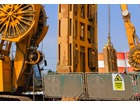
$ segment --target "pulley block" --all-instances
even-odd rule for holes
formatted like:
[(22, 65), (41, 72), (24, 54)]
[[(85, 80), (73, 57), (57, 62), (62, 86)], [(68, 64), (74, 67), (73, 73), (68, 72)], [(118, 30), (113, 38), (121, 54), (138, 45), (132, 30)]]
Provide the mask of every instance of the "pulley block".
[(34, 50), (34, 51), (29, 53), (29, 60), (28, 64), (41, 64), (44, 60), (45, 58), (44, 53), (38, 50)]

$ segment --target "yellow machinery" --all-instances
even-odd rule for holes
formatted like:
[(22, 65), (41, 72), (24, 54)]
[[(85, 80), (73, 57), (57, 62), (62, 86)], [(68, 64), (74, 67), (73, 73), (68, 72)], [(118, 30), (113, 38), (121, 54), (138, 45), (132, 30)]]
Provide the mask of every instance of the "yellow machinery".
[[(37, 48), (45, 36), (48, 30), (48, 26), (46, 26), (46, 18), (47, 20), (46, 14), (42, 5), (37, 4), (31, 5), (33, 4), (0, 4), (0, 41), (1, 39), (0, 48), (0, 92), (17, 92), (15, 91), (21, 92), (24, 90), (28, 89), (30, 79), (33, 71), (32, 69), (32, 65), (37, 65), (44, 60), (44, 57), (42, 52), (37, 50)], [(15, 57), (13, 63), (11, 63), (9, 55), (10, 53), (10, 49), (12, 42), (16, 42), (16, 52)]]
[[(46, 14), (42, 5), (37, 4), (31, 5), (33, 4), (0, 4), (0, 38), (1, 42), (0, 43), (0, 93), (10, 92), (14, 92), (21, 93), (26, 90), (28, 90), (30, 85), (32, 85), (32, 75), (35, 71), (33, 70), (41, 64), (44, 60), (44, 56), (42, 52), (37, 50), (39, 44), (45, 36), (48, 30), (48, 26), (46, 26), (46, 18), (47, 20)], [(59, 20), (58, 39), (58, 59), (57, 72), (63, 75), (64, 72), (68, 74), (70, 72), (86, 72), (85, 75), (89, 72), (98, 72), (97, 53), (98, 53), (97, 48), (98, 44), (97, 39), (97, 5), (90, 4), (86, 5), (79, 4), (67, 5), (69, 4), (59, 5), (59, 12), (58, 16)], [(123, 16), (130, 49), (129, 56), (129, 61), (130, 65), (134, 67), (136, 70), (140, 70), (140, 53), (139, 42), (137, 37), (135, 33), (135, 27), (131, 24), (130, 19), (130, 15), (126, 5), (121, 5), (122, 13)], [(16, 43), (16, 52), (15, 57), (13, 62), (11, 62), (10, 57), (10, 52), (11, 46), (13, 42)], [(62, 100), (74, 100), (72, 95), (72, 98), (63, 97)], [(84, 88), (81, 90), (87, 91), (86, 83), (90, 82), (81, 82), (84, 83)], [(60, 83), (56, 81), (52, 88)], [(115, 55), (115, 50), (109, 49), (113, 51), (111, 55)], [(72, 84), (77, 86), (77, 83), (74, 81), (75, 84)], [(57, 90), (59, 88), (55, 88), (53, 91)], [(86, 81), (85, 76), (83, 76), (85, 81)], [(104, 88), (102, 84), (102, 91)], [(71, 83), (67, 87), (71, 86)], [(96, 79), (98, 82), (99, 78)], [(104, 82), (100, 82), (101, 84)], [(78, 89), (77, 87), (74, 89)]]
[(122, 15), (124, 20), (124, 24), (126, 29), (126, 33), (127, 37), (130, 50), (128, 56), (128, 60), (130, 61), (128, 61), (131, 66), (135, 68), (135, 70), (140, 70), (140, 47), (139, 40), (137, 36), (135, 30), (136, 32), (135, 28), (131, 22), (130, 19), (131, 16), (128, 10), (128, 8), (126, 4), (121, 4)]

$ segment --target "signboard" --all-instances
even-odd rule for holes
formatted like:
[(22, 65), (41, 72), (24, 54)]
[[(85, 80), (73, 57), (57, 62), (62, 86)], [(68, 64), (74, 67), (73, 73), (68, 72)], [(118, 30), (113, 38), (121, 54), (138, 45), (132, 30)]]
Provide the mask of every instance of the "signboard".
[(112, 74), (112, 78), (113, 88), (114, 91), (124, 91), (125, 89), (124, 78), (122, 74)]

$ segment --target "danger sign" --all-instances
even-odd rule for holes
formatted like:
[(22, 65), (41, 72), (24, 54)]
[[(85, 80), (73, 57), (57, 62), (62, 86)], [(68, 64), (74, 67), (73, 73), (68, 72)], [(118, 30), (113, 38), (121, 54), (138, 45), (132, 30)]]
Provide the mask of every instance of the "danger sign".
[(121, 77), (117, 74), (117, 75), (114, 80), (115, 81), (122, 81)]
[(124, 91), (125, 90), (124, 79), (123, 75), (119, 74), (112, 74), (112, 78), (113, 86), (113, 90), (118, 91)]

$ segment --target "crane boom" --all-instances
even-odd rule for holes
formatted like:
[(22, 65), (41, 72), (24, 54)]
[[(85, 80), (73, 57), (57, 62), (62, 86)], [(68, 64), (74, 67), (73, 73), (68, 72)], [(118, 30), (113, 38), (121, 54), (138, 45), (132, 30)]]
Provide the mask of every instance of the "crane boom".
[(121, 9), (124, 22), (124, 25), (126, 30), (126, 34), (128, 42), (128, 43), (130, 50), (128, 54), (128, 61), (131, 66), (134, 67), (134, 70), (140, 70), (140, 48), (139, 39), (136, 34), (136, 30), (134, 26), (131, 22), (130, 17), (131, 19), (131, 14), (129, 13), (128, 8), (126, 4), (122, 4), (120, 5)]

